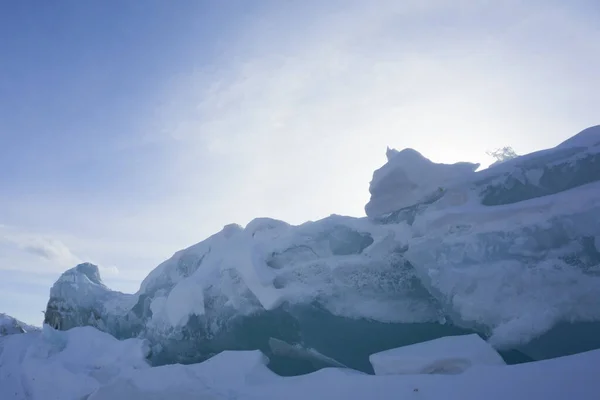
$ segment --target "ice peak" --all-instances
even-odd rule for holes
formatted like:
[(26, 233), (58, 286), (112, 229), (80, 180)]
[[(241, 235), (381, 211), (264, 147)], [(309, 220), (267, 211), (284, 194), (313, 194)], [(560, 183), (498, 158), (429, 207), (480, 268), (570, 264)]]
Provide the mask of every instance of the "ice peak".
[(388, 161), (398, 153), (398, 151), (394, 149), (393, 149), (388, 146), (386, 150), (386, 157)]
[(388, 147), (386, 153), (387, 163), (379, 169), (374, 172), (370, 187), (371, 198), (365, 209), (368, 216), (373, 217), (387, 213), (416, 204), (446, 184), (451, 181), (474, 172), (480, 166), (478, 164), (463, 162), (452, 164), (442, 164), (433, 162), (414, 149), (408, 148), (399, 151)]
[(88, 262), (87, 262), (76, 265), (77, 266), (66, 272), (72, 271), (75, 273), (81, 274), (85, 276), (92, 282), (96, 284), (103, 285), (98, 266)]

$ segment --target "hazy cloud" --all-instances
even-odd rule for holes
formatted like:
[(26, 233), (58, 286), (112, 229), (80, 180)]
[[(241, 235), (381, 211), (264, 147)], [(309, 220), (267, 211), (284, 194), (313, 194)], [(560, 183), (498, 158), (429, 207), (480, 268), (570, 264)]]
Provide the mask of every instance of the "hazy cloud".
[(66, 245), (58, 240), (49, 238), (39, 237), (29, 237), (21, 242), (22, 249), (25, 251), (63, 266), (75, 265), (81, 262), (81, 259), (74, 255)]
[(0, 244), (21, 250), (23, 252), (37, 257), (50, 262), (55, 265), (61, 267), (66, 267), (73, 266), (81, 262), (81, 259), (73, 253), (65, 243), (58, 239), (44, 235), (27, 232), (13, 227), (9, 227), (5, 225), (0, 225)]
[[(172, 154), (167, 170), (170, 203), (204, 221), (229, 218), (231, 222), (245, 223), (255, 215), (269, 215), (296, 223), (334, 213), (361, 216), (369, 195), (367, 190), (373, 171), (384, 163), (386, 146), (397, 148), (413, 147), (436, 162), (472, 161), (485, 165), (494, 161), (485, 152), (509, 144), (520, 154), (555, 145), (595, 122), (594, 95), (600, 88), (593, 65), (600, 61), (600, 35), (584, 14), (559, 2), (529, 2), (514, 0), (505, 2), (397, 1), (349, 2), (340, 8), (323, 6), (324, 10), (311, 10), (310, 17), (284, 7), (247, 21), (237, 38), (228, 43), (221, 58), (204, 67), (196, 66), (180, 73), (164, 93), (153, 133), (166, 142)], [(539, 45), (548, 34), (553, 39), (543, 47)], [(203, 210), (195, 205), (202, 198)], [(570, 43), (569, 38), (577, 38), (577, 44)]]

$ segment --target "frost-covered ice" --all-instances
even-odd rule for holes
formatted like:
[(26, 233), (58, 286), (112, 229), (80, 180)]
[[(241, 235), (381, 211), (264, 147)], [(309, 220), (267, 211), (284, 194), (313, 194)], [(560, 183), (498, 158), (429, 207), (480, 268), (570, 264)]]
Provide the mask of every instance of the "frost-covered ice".
[[(134, 296), (112, 291), (102, 284), (96, 267), (86, 264), (67, 271), (52, 288), (45, 321), (61, 329), (90, 324), (119, 338), (143, 337), (151, 341), (153, 364), (198, 362), (225, 350), (261, 350), (269, 354), (269, 337), (311, 349), (352, 368), (370, 372), (368, 354), (447, 335), (478, 332), (499, 349), (517, 349), (537, 359), (600, 347), (600, 328), (584, 348), (568, 338), (575, 332), (600, 321), (600, 151), (599, 129), (595, 126), (556, 147), (516, 158), (476, 173), (473, 163), (435, 164), (413, 150), (388, 151), (388, 163), (374, 174), (367, 218), (331, 217), (297, 226), (266, 218), (255, 219), (245, 227), (233, 224), (200, 243), (178, 252), (150, 273)], [(553, 343), (548, 339), (559, 325), (565, 333)], [(344, 349), (339, 343), (340, 334), (348, 341)], [(365, 343), (364, 336), (375, 338)]]
[(417, 374), (456, 374), (461, 373), (473, 366), (491, 366), (504, 365), (505, 363), (501, 356), (477, 334), (450, 336), (385, 351), (371, 355), (370, 359), (376, 375)]
[(225, 351), (200, 364), (149, 367), (145, 362), (146, 343), (138, 339), (119, 341), (91, 327), (77, 328), (62, 333), (45, 326), (43, 332), (13, 335), (0, 338), (0, 398), (19, 400), (86, 400), (241, 399), (255, 400), (282, 399), (298, 400), (315, 399), (398, 399), (525, 400), (533, 399), (556, 400), (572, 399), (583, 400), (596, 400), (600, 389), (598, 377), (600, 361), (600, 350), (549, 360), (509, 366), (474, 365), (459, 375), (439, 375), (425, 374), (374, 376), (347, 369), (327, 368), (307, 375), (291, 377), (279, 377), (266, 367), (268, 359), (259, 351)]
[(113, 291), (107, 288), (102, 281), (98, 267), (89, 263), (83, 263), (62, 274), (56, 284), (51, 288), (49, 301), (44, 321), (52, 326), (65, 330), (77, 326), (94, 326), (102, 330), (109, 330), (108, 325), (116, 336), (121, 336), (119, 329), (120, 323), (119, 319), (127, 314), (136, 301), (136, 296)]
[(0, 312), (0, 336), (2, 336), (21, 333), (38, 331), (40, 328), (33, 326), (29, 325), (10, 316)]
[(431, 161), (413, 149), (406, 149), (399, 151), (388, 148), (386, 155), (388, 160), (386, 164), (375, 172), (369, 188), (371, 199), (365, 207), (366, 215), (374, 217), (401, 209), (424, 201), (429, 197), (435, 198), (449, 183), (473, 175), (479, 164), (475, 164), (462, 162), (454, 164), (439, 164)]
[(472, 207), (456, 208), (452, 214), (434, 212), (415, 222), (415, 231), (428, 233), (413, 239), (404, 257), (413, 264), (422, 267), (417, 269), (421, 281), (446, 309), (456, 323), (473, 326), (482, 325), (491, 328), (492, 342), (501, 347), (523, 344), (547, 331), (560, 322), (600, 321), (600, 255), (593, 244), (593, 239), (600, 228), (600, 183), (594, 183), (555, 195), (528, 200), (514, 205), (476, 208)]

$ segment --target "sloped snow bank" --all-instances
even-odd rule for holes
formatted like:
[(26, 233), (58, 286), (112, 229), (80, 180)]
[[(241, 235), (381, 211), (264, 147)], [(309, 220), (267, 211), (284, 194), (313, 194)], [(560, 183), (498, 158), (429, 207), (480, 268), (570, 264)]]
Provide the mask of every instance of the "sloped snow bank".
[(456, 374), (461, 373), (473, 366), (505, 365), (504, 360), (496, 351), (477, 334), (450, 336), (385, 351), (371, 355), (370, 359), (376, 375), (419, 374)]

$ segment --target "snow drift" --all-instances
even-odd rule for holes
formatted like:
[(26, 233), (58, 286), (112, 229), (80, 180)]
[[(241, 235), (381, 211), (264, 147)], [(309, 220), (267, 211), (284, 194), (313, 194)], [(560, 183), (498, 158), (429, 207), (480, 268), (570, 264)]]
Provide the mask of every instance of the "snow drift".
[(477, 173), (475, 163), (435, 164), (413, 150), (388, 151), (388, 163), (374, 174), (366, 219), (335, 216), (297, 226), (266, 218), (255, 219), (244, 228), (233, 223), (206, 240), (177, 253), (150, 273), (134, 296), (109, 290), (101, 281), (97, 268), (87, 263), (65, 272), (53, 287), (46, 313), (46, 322), (61, 330), (88, 324), (121, 338), (146, 338), (152, 345), (153, 364), (200, 362), (224, 350), (263, 350), (270, 358), (272, 368), (282, 374), (292, 375), (313, 370), (297, 359), (293, 367), (273, 354), (268, 344), (271, 338), (308, 348), (351, 368), (372, 372), (369, 355), (395, 347), (462, 333), (480, 333), (499, 349), (521, 351), (503, 354), (508, 362), (554, 357), (600, 347), (600, 128), (595, 126), (554, 148), (513, 159)]

